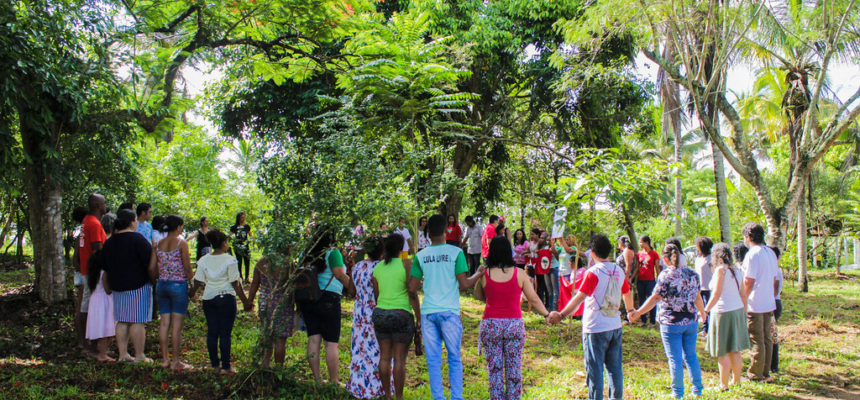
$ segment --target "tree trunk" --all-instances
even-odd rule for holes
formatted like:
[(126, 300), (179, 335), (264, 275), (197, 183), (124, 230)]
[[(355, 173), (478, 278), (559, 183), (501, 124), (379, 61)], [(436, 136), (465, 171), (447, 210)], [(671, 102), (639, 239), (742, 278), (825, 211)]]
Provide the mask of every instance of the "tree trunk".
[(805, 200), (802, 195), (801, 198), (797, 204), (797, 248), (798, 270), (798, 276), (799, 292), (808, 292), (807, 267), (807, 224), (805, 208)]
[(639, 252), (638, 243), (638, 239), (635, 230), (633, 221), (628, 212), (626, 208), (622, 204), (621, 209), (624, 220), (625, 229), (630, 241), (630, 245), (631, 249), (635, 252)]
[(25, 184), (28, 196), (29, 206), (30, 240), (33, 247), (33, 258), (36, 274), (35, 287), (41, 300), (47, 303), (59, 302), (67, 299), (65, 267), (63, 255), (61, 212), (62, 196), (62, 187), (51, 175), (54, 166), (59, 162), (44, 149), (53, 145), (58, 135), (58, 129), (53, 133), (42, 133), (30, 123), (39, 117), (21, 113), (20, 125), (23, 149), (30, 161), (25, 166)]
[[(469, 174), (477, 156), (477, 152), (483, 143), (481, 140), (467, 143), (458, 143), (455, 148), (452, 162), (454, 174), (459, 178), (464, 180)], [(442, 214), (446, 216), (451, 214), (458, 215), (462, 204), (464, 187), (452, 187), (439, 209)]]

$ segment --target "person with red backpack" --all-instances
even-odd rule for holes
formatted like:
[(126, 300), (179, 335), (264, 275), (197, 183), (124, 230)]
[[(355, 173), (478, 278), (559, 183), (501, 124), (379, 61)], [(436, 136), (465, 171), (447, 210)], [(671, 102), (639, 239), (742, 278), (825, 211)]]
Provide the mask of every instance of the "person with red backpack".
[(622, 325), (619, 310), (622, 298), (629, 313), (633, 308), (633, 300), (629, 284), (625, 278), (625, 271), (610, 260), (613, 245), (606, 235), (596, 234), (591, 238), (590, 248), (595, 264), (589, 268), (578, 293), (560, 312), (554, 311), (549, 318), (549, 322), (554, 324), (573, 313), (582, 302), (586, 303), (582, 322), (583, 338), (583, 351), (586, 370), (589, 399), (603, 400), (603, 371), (607, 371), (609, 379), (609, 398), (614, 399), (623, 399), (622, 344)]

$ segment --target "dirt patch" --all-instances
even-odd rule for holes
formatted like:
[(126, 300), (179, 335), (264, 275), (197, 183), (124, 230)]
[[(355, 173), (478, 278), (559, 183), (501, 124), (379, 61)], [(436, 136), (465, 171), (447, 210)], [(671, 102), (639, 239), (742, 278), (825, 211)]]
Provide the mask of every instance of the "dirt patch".
[(787, 340), (791, 339), (792, 340), (807, 341), (813, 337), (823, 335), (830, 333), (839, 333), (838, 328), (834, 328), (826, 321), (817, 319), (802, 321), (795, 325), (780, 327), (780, 336), (783, 336)]

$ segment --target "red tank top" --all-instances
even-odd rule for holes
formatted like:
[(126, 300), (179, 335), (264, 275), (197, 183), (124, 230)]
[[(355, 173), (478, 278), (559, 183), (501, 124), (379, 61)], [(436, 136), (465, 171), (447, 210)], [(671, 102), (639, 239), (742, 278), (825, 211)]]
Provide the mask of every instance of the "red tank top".
[(520, 299), (522, 290), (518, 283), (517, 273), (518, 268), (512, 267), (514, 271), (512, 278), (505, 282), (496, 282), (491, 279), (489, 274), (489, 270), (485, 270), (485, 283), (484, 292), (486, 300), (486, 305), (482, 319), (517, 319), (522, 318), (522, 313), (520, 303)]

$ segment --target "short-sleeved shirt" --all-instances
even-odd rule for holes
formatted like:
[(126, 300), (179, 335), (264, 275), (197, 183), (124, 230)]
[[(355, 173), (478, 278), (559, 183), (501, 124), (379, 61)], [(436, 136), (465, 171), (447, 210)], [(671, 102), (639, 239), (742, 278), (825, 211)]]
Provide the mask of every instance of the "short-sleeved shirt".
[(704, 257), (697, 256), (695, 260), (695, 270), (699, 275), (701, 279), (701, 290), (709, 290), (710, 284), (712, 277), (713, 271), (712, 273), (713, 267), (711, 264), (711, 256), (709, 255)]
[(551, 268), (553, 258), (552, 251), (548, 248), (544, 248), (537, 251), (537, 259), (535, 263), (535, 274), (542, 275), (549, 273)]
[(608, 317), (601, 312), (600, 308), (610, 279), (616, 279), (621, 285), (622, 296), (630, 291), (630, 287), (625, 276), (624, 270), (611, 262), (598, 262), (588, 269), (578, 290), (586, 295), (582, 324), (583, 333), (597, 333), (621, 329), (620, 309), (615, 316)]
[(652, 281), (656, 279), (655, 269), (660, 257), (658, 253), (652, 249), (653, 250), (646, 252), (641, 250), (637, 255), (639, 263), (639, 267), (638, 280), (643, 281)]
[(409, 228), (404, 227), (403, 228), (399, 228), (394, 230), (394, 233), (399, 234), (404, 238), (404, 243), (402, 251), (404, 252), (408, 252), (409, 250), (409, 240), (411, 239), (411, 235), (408, 229)]
[(226, 294), (235, 296), (236, 292), (233, 288), (232, 283), (239, 280), (238, 262), (235, 257), (227, 253), (216, 255), (210, 253), (202, 257), (197, 263), (197, 269), (194, 276), (194, 279), (205, 284), (204, 291), (202, 297), (203, 300), (209, 300), (219, 295)]
[(784, 276), (782, 271), (781, 268), (777, 268), (777, 273), (776, 278), (779, 283), (779, 285), (776, 296), (775, 297), (776, 300), (781, 300), (780, 297), (783, 286), (784, 280)]
[(467, 238), (468, 250), (469, 254), (482, 254), (482, 246), (481, 241), (483, 228), (479, 225), (476, 225), (466, 228), (465, 237)]
[(152, 244), (136, 232), (115, 233), (104, 244), (103, 252), (108, 281), (111, 290), (120, 292), (138, 289), (146, 284), (149, 280), (148, 269), (152, 252)]
[(489, 223), (484, 229), (481, 237), (481, 241), (482, 257), (488, 257), (489, 249), (489, 242), (497, 235), (496, 231), (496, 227)]
[(338, 249), (331, 249), (326, 254), (326, 268), (322, 273), (318, 274), (318, 284), (320, 289), (341, 295), (344, 287), (342, 283), (337, 278), (333, 277), (332, 268), (343, 267), (345, 266), (342, 254)]
[(230, 231), (234, 236), (233, 242), (234, 248), (239, 247), (246, 250), (249, 236), (251, 229), (248, 223), (240, 226), (236, 225), (231, 226)]
[(778, 263), (772, 250), (762, 245), (753, 245), (749, 250), (744, 259), (743, 264), (743, 270), (746, 278), (750, 278), (755, 280), (751, 291), (749, 294), (748, 305), (750, 313), (765, 313), (773, 311), (776, 309), (774, 290), (774, 282), (776, 278), (778, 267)]
[(421, 314), (428, 314), (448, 311), (458, 313), (460, 308), (459, 299), (459, 284), (456, 276), (461, 273), (468, 273), (468, 266), (464, 254), (460, 248), (446, 244), (440, 244), (431, 246), (417, 253), (411, 269), (411, 276), (423, 280), (424, 297), (421, 306)]
[(88, 271), (88, 262), (90, 257), (93, 252), (92, 243), (101, 243), (103, 247), (106, 240), (106, 235), (99, 219), (92, 215), (87, 215), (83, 220), (81, 232), (78, 239), (78, 244), (79, 248), (78, 252), (80, 264), (80, 271), (82, 275), (86, 276)]
[(672, 325), (688, 325), (697, 321), (697, 312), (695, 301), (700, 291), (700, 279), (697, 273), (691, 269), (682, 267), (669, 267), (660, 273), (655, 286), (654, 292), (662, 297), (658, 313), (659, 324)]
[(403, 310), (412, 313), (406, 286), (407, 275), (401, 258), (393, 258), (387, 263), (383, 261), (375, 265), (373, 269), (372, 276), (376, 280), (379, 293), (376, 308), (387, 310)]
[(136, 232), (142, 235), (146, 239), (151, 242), (153, 241), (153, 227), (150, 222), (142, 221), (144, 222), (139, 221), (137, 227)]

